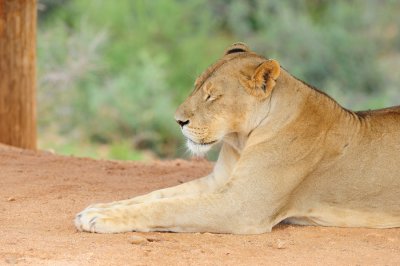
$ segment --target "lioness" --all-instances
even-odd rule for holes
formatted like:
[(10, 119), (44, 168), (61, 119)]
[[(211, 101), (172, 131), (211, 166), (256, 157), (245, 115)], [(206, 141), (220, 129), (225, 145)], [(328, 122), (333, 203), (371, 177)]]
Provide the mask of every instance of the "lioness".
[(294, 224), (351, 227), (387, 228), (400, 226), (400, 106), (375, 111), (353, 112), (345, 109), (328, 96), (294, 77), (281, 67), (277, 61), (267, 59), (250, 51), (246, 44), (238, 43), (228, 48), (223, 57), (205, 71), (195, 82), (195, 89), (176, 112), (175, 118), (187, 140), (188, 147), (195, 153), (204, 154), (217, 142), (222, 142), (221, 152), (212, 173), (202, 178), (173, 187), (155, 191), (146, 195), (112, 203), (90, 205), (75, 217), (75, 225), (79, 230), (102, 233), (137, 231), (207, 232), (242, 234), (257, 234), (271, 231), (272, 227), (283, 220)]

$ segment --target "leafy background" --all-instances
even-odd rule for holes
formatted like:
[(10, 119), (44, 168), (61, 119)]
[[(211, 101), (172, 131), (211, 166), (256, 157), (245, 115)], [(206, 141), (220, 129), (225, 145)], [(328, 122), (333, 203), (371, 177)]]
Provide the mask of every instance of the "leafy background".
[(38, 95), (38, 114), (39, 144), (42, 149), (51, 149), (62, 154), (100, 158), (144, 160), (154, 158), (170, 158), (188, 155), (178, 128), (173, 119), (173, 114), (177, 106), (191, 91), (195, 77), (222, 54), (223, 50), (233, 42), (244, 41), (259, 53), (279, 60), (283, 66), (296, 76), (332, 95), (345, 107), (355, 109), (377, 108), (400, 103), (400, 17), (398, 13), (400, 2), (387, 0), (377, 1), (338, 0), (334, 1), (312, 0), (288, 1), (234, 0), (151, 0), (39, 0), (38, 59), (39, 68)]

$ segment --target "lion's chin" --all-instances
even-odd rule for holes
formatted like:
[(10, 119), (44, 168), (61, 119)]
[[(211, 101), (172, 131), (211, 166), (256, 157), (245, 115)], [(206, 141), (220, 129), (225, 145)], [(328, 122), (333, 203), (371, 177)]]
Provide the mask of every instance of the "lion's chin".
[(202, 144), (196, 143), (189, 139), (187, 139), (187, 143), (186, 143), (188, 148), (193, 154), (193, 155), (202, 157), (210, 150), (212, 146), (215, 142), (208, 144)]

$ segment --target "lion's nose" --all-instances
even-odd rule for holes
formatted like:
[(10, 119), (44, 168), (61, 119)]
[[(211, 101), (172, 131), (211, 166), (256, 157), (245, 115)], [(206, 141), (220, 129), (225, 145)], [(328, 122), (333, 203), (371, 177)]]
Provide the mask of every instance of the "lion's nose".
[(189, 124), (190, 121), (188, 120), (184, 121), (180, 120), (176, 120), (177, 123), (182, 127), (188, 124)]

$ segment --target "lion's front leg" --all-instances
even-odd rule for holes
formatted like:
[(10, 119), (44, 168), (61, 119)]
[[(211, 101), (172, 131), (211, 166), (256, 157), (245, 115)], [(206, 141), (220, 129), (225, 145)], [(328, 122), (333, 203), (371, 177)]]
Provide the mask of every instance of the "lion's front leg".
[(130, 205), (116, 203), (108, 208), (87, 208), (76, 216), (75, 220), (75, 224), (78, 229), (84, 231), (103, 233), (111, 233), (133, 231), (175, 231), (179, 232), (192, 231), (203, 231), (211, 224), (206, 217), (210, 217), (210, 210), (215, 204), (216, 199), (202, 196), (203, 197), (190, 197), (163, 199), (146, 203)]
[[(214, 193), (212, 194), (186, 197), (163, 199), (156, 201), (146, 203), (131, 205), (115, 205), (109, 208), (87, 208), (76, 216), (75, 221), (75, 225), (79, 230), (84, 231), (102, 233), (112, 233), (134, 231), (140, 231), (144, 232), (153, 231), (196, 232), (237, 233), (259, 233), (271, 230), (272, 226), (263, 224), (261, 221), (265, 221), (265, 217), (259, 213), (246, 214), (246, 211), (237, 205), (232, 206), (232, 196), (227, 193)], [(258, 217), (250, 217), (255, 214)]]

